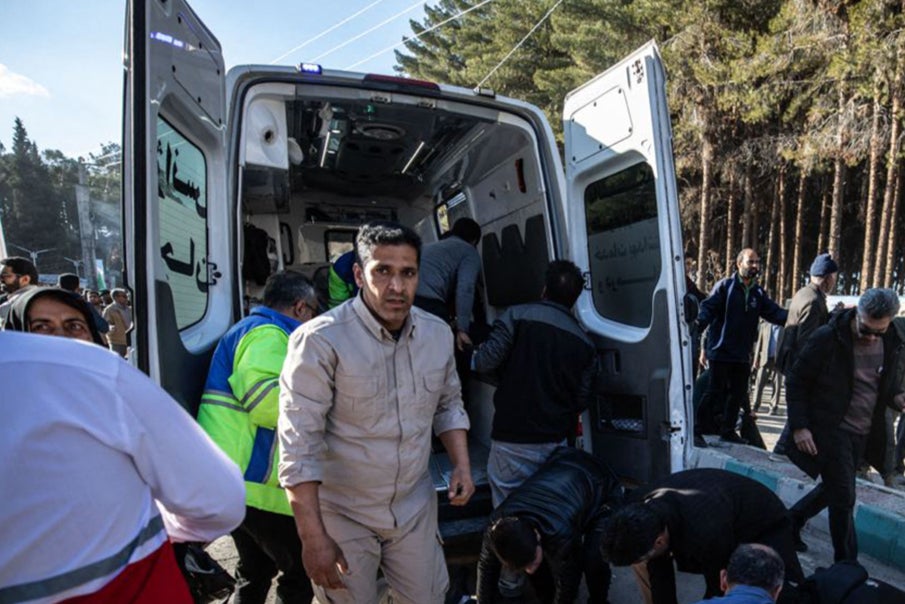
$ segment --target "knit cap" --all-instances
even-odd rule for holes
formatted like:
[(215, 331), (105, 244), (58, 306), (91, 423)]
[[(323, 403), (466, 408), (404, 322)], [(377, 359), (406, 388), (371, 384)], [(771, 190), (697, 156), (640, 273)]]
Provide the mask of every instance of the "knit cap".
[(818, 255), (814, 260), (810, 268), (809, 273), (811, 276), (822, 277), (838, 271), (838, 266), (829, 253), (824, 253)]

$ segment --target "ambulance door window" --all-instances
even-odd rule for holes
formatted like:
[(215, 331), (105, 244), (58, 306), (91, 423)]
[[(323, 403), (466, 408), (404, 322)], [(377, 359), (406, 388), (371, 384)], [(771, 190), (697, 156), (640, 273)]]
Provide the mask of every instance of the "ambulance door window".
[(162, 273), (172, 293), (177, 326), (180, 331), (200, 321), (206, 312), (208, 301), (208, 279), (207, 167), (204, 153), (168, 122), (157, 116), (157, 151), (159, 234), (159, 254), (164, 266)]
[(648, 163), (640, 163), (592, 183), (586, 189), (584, 195), (593, 301), (597, 312), (603, 317), (624, 324), (644, 328), (651, 326), (654, 293), (662, 267), (654, 175)]

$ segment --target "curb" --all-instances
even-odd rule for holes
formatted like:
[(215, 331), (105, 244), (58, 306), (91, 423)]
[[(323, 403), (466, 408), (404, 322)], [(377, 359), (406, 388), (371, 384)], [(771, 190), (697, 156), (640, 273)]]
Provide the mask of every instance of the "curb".
[[(859, 551), (886, 565), (905, 572), (905, 515), (874, 504), (861, 501), (861, 493), (865, 489), (887, 492), (883, 489), (859, 479), (857, 483), (858, 494), (854, 511)], [(791, 506), (813, 487), (813, 482), (788, 476), (780, 472), (743, 461), (712, 448), (694, 448), (689, 460), (689, 468), (715, 468), (728, 470), (755, 479), (775, 492), (787, 507)], [(807, 526), (825, 534), (829, 539), (828, 512), (824, 510), (809, 522)], [(897, 493), (892, 493), (893, 497), (902, 497)]]

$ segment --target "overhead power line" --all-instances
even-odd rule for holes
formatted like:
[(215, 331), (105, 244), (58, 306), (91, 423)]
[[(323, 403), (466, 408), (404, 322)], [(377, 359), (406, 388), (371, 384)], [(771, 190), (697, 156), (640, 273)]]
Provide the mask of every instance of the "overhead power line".
[(319, 55), (310, 60), (313, 62), (317, 62), (322, 58), (336, 51), (367, 35), (393, 21), (406, 13), (411, 11), (424, 4), (424, 0), (419, 0), (413, 4), (371, 28), (355, 36)]
[(477, 85), (476, 88), (481, 88), (486, 81), (520, 48), (524, 43), (540, 26), (543, 22), (547, 20), (552, 13), (564, 0), (558, 0), (554, 6), (549, 9), (546, 13), (531, 29), (509, 52)]
[(318, 34), (274, 59), (269, 64), (275, 64), (293, 53), (298, 51), (356, 18), (384, 0), (375, 0), (375, 1)]
[(410, 41), (417, 40), (422, 36), (433, 31), (446, 24), (458, 19), (468, 13), (492, 1), (493, 0), (484, 0), (478, 4), (440, 22), (420, 33), (375, 53), (368, 57), (350, 65), (343, 69), (351, 69), (365, 63)]

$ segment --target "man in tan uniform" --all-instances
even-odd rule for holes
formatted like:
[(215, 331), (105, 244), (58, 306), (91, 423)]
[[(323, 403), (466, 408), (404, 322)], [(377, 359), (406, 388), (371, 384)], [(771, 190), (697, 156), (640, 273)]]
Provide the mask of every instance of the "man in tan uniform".
[(442, 320), (411, 306), (417, 286), (421, 241), (416, 233), (395, 223), (377, 222), (362, 226), (356, 238), (357, 261), (352, 270), (361, 293), (354, 299), (303, 325), (292, 334), (280, 382), (279, 440), (281, 447), (279, 474), (281, 483), (287, 490), (302, 543), (304, 567), (315, 586), (316, 600), (322, 603), (369, 603), (377, 601), (377, 571), (381, 568), (396, 602), (416, 604), (442, 603), (448, 582), (442, 549), (437, 539), (437, 502), (428, 470), (432, 426), (448, 452), (453, 466), (449, 495), (452, 505), (465, 505), (474, 491), (466, 443), (468, 423), (455, 370), (452, 333)]
[(110, 327), (107, 337), (110, 349), (125, 358), (128, 350), (127, 332), (132, 327), (132, 314), (131, 309), (128, 305), (128, 294), (126, 290), (117, 288), (112, 291), (113, 304), (106, 307), (103, 312), (103, 317), (108, 323)]

